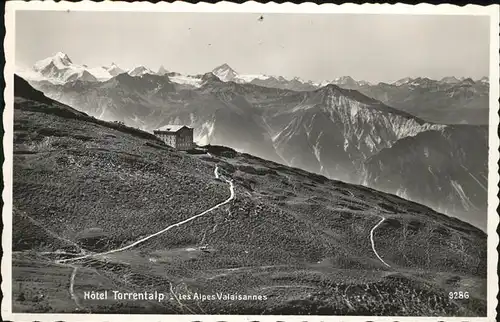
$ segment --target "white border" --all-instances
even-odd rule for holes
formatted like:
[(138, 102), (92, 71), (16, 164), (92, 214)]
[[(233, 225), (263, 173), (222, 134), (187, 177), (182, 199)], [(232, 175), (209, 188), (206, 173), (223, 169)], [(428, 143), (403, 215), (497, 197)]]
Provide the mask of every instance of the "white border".
[(497, 133), (499, 121), (498, 109), (499, 89), (499, 44), (499, 24), (500, 6), (492, 5), (485, 7), (470, 5), (462, 7), (446, 4), (437, 5), (421, 4), (415, 6), (403, 4), (390, 5), (386, 4), (346, 4), (338, 5), (328, 4), (318, 5), (311, 2), (298, 5), (290, 3), (281, 4), (271, 3), (263, 4), (252, 2), (241, 4), (222, 2), (215, 4), (202, 3), (192, 4), (182, 2), (153, 4), (148, 2), (132, 3), (114, 1), (95, 3), (87, 0), (78, 3), (64, 2), (56, 3), (52, 1), (38, 2), (9, 1), (6, 5), (5, 18), (6, 36), (4, 42), (4, 49), (6, 61), (4, 75), (6, 86), (4, 93), (5, 101), (5, 108), (3, 116), (4, 135), (3, 142), (5, 161), (3, 165), (4, 188), (2, 195), (4, 203), (2, 215), (4, 226), (2, 237), (3, 255), (1, 265), (3, 298), (1, 308), (3, 320), (26, 321), (125, 321), (138, 321), (143, 322), (145, 318), (161, 321), (266, 321), (318, 321), (331, 320), (334, 316), (254, 316), (232, 315), (149, 315), (89, 314), (24, 314), (11, 312), (12, 302), (11, 296), (12, 282), (11, 278), (12, 198), (13, 122), (13, 83), (15, 48), (15, 11), (22, 10), (121, 11), (150, 12), (244, 12), (267, 13), (322, 13), (395, 14), (450, 15), (484, 15), (490, 17), (490, 67), (489, 162), (488, 193), (488, 214), (487, 231), (488, 235), (487, 304), (487, 317), (478, 318), (448, 317), (409, 317), (337, 316), (335, 320), (351, 321), (495, 321), (496, 313), (498, 286), (497, 264), (498, 256), (496, 249), (499, 239), (496, 231), (499, 221), (496, 211), (499, 201), (497, 197), (499, 177), (497, 163), (499, 159), (499, 139)]

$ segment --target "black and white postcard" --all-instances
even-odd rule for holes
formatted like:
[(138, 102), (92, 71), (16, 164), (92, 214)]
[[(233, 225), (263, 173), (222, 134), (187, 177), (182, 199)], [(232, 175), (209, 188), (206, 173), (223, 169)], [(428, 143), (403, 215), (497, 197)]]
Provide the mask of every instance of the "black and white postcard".
[(15, 321), (322, 321), (328, 318), (345, 321), (495, 321), (497, 300), (498, 182), (499, 6), (355, 5), (198, 3), (46, 2), (15, 2), (6, 3), (4, 139), (3, 200), (2, 317)]

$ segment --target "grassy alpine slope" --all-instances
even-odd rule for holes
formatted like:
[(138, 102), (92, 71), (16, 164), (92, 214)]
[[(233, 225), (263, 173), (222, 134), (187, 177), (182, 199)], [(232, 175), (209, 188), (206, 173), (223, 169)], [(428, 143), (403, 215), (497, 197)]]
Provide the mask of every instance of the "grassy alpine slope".
[[(172, 313), (243, 314), (291, 314), (484, 316), (486, 309), (486, 234), (471, 225), (435, 212), (424, 206), (361, 186), (351, 185), (216, 146), (207, 146), (201, 154), (177, 153), (150, 134), (116, 124), (102, 122), (45, 97), (17, 76), (15, 82), (13, 221), (13, 312)], [(57, 262), (61, 259), (110, 250), (126, 245), (200, 213), (230, 198), (229, 183), (213, 176), (216, 165), (223, 177), (234, 181), (235, 199), (215, 210), (124, 251), (75, 261)], [(177, 295), (173, 300), (159, 303), (154, 301), (93, 301), (82, 298), (85, 291), (107, 290), (127, 291), (158, 291)], [(266, 301), (193, 301), (180, 296), (194, 293), (219, 294), (266, 295)], [(447, 294), (452, 291), (468, 291), (470, 299), (450, 300)]]

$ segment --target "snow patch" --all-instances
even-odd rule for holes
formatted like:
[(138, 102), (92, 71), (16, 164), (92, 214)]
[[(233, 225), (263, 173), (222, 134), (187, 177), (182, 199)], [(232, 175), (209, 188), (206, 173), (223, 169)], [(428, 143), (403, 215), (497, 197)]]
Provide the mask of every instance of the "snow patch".
[(128, 71), (128, 74), (131, 76), (142, 76), (146, 74), (149, 74), (154, 75), (155, 73), (151, 70), (143, 66), (138, 66)]
[(316, 143), (312, 146), (315, 157), (320, 165), (320, 173), (323, 173), (324, 169), (323, 165), (321, 161), (321, 153), (320, 138), (322, 137), (323, 133), (323, 131), (322, 130), (316, 139)]
[(109, 71), (102, 67), (96, 67), (94, 68), (88, 68), (87, 71), (97, 78), (100, 81), (105, 81), (110, 79), (113, 77), (109, 72)]
[(201, 77), (197, 77), (185, 75), (177, 75), (173, 76), (169, 76), (169, 79), (173, 82), (179, 84), (185, 85), (189, 85), (197, 88), (201, 87), (202, 83), (202, 81)]
[(258, 74), (251, 75), (251, 74), (249, 75), (239, 75), (235, 76), (235, 80), (240, 82), (247, 83), (248, 83), (254, 80), (266, 80), (270, 78), (270, 76)]
[(477, 210), (477, 208), (470, 200), (463, 190), (462, 186), (456, 181), (455, 180), (451, 180), (451, 182), (452, 186), (459, 197), (463, 207), (466, 211), (473, 210)]

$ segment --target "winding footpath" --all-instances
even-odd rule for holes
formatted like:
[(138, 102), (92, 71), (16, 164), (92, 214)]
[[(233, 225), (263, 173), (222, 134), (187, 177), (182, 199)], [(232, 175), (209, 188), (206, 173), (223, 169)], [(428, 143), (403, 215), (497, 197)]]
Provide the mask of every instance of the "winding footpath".
[[(56, 262), (61, 263), (68, 262), (115, 253), (127, 250), (138, 245), (175, 227), (179, 227), (195, 219), (205, 215), (231, 202), (235, 197), (235, 193), (233, 181), (225, 178), (219, 174), (219, 168), (217, 164), (214, 170), (214, 175), (216, 179), (221, 179), (229, 183), (230, 197), (224, 201), (200, 213), (189, 218), (169, 226), (157, 232), (140, 239), (126, 246), (99, 253), (93, 253), (78, 257), (59, 260)], [(371, 229), (370, 234), (371, 247), (376, 256), (382, 263), (388, 267), (392, 267), (384, 261), (379, 255), (376, 250), (374, 240), (374, 232), (377, 227), (384, 222), (385, 218), (380, 216), (381, 220)], [(81, 305), (77, 296), (74, 291), (74, 282), (78, 267), (73, 266), (73, 271), (71, 275), (69, 291), (73, 300), (74, 300), (76, 305), (81, 309), (83, 309), (82, 305)], [(179, 302), (180, 307), (184, 307), (184, 305)]]
[[(187, 219), (177, 223), (169, 226), (162, 230), (147, 236), (143, 238), (138, 240), (133, 243), (123, 247), (104, 252), (98, 253), (94, 253), (79, 257), (60, 260), (58, 262), (60, 263), (79, 260), (91, 257), (101, 256), (123, 251), (131, 248), (165, 232), (175, 227), (178, 227), (206, 214), (222, 206), (227, 204), (233, 200), (235, 196), (234, 185), (232, 181), (222, 177), (222, 179), (229, 183), (230, 187), (230, 197), (224, 201), (206, 210), (201, 213), (191, 217)], [(221, 178), (220, 176), (218, 172), (218, 166), (215, 167), (214, 174), (217, 179)]]
[(72, 298), (79, 309), (82, 310), (84, 309), (82, 305), (80, 303), (78, 297), (74, 292), (74, 282), (78, 268), (79, 267), (73, 266), (73, 269), (72, 274), (70, 280), (70, 285), (69, 290), (71, 297)]
[(380, 261), (385, 265), (389, 267), (392, 267), (384, 261), (378, 254), (375, 248), (374, 237), (374, 233), (375, 229), (386, 219), (383, 217), (381, 217), (381, 220), (371, 229), (370, 233), (370, 237), (372, 249), (375, 254)]
[[(123, 247), (100, 253), (95, 253), (68, 259), (58, 260), (57, 263), (69, 262), (97, 256), (105, 255), (122, 251), (129, 249), (148, 240), (149, 239), (159, 235), (173, 228), (174, 227), (178, 227), (193, 220), (206, 214), (222, 206), (227, 204), (234, 199), (235, 196), (234, 185), (232, 181), (222, 177), (229, 185), (230, 193), (230, 197), (224, 201), (199, 214), (177, 223), (169, 226), (162, 230), (138, 240), (130, 245)], [(70, 283), (69, 290), (71, 297), (79, 309), (84, 309), (74, 291), (74, 282), (75, 278), (78, 268), (77, 266), (70, 266), (74, 268), (73, 269), (70, 279)], [(216, 179), (222, 179), (218, 171), (219, 169), (217, 164), (214, 170), (214, 175)], [(187, 307), (181, 303), (177, 297), (173, 294), (176, 299), (181, 307)], [(192, 310), (188, 308), (191, 312)]]

